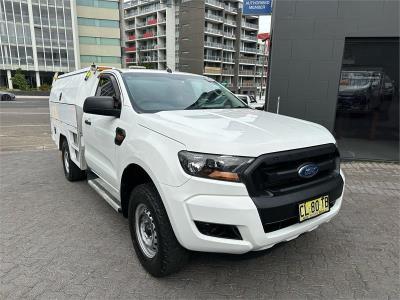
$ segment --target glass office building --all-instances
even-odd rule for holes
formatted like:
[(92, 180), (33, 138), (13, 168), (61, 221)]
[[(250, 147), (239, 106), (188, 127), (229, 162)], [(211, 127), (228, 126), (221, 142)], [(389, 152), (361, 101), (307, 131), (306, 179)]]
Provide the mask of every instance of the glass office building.
[(269, 99), (267, 105), (269, 111), (276, 112), (280, 96), (280, 113), (316, 122), (326, 127), (335, 135), (343, 158), (353, 159), (399, 161), (399, 5), (399, 1), (381, 0), (357, 1), (276, 1), (274, 7), (272, 49), (270, 66)]
[(26, 71), (28, 80), (32, 86), (40, 86), (42, 82), (47, 83), (51, 83), (54, 72), (68, 72), (76, 69), (77, 65), (73, 23), (73, 1), (48, 0), (0, 0), (0, 67), (2, 80), (1, 85), (8, 83), (9, 87), (13, 87), (9, 79), (17, 68)]
[(12, 89), (12, 83), (10, 79), (17, 69), (22, 69), (25, 73), (30, 85), (38, 88), (42, 83), (51, 84), (55, 72), (68, 72), (91, 65), (93, 63), (121, 67), (120, 29), (119, 22), (119, 0), (0, 0), (0, 86), (7, 86)]

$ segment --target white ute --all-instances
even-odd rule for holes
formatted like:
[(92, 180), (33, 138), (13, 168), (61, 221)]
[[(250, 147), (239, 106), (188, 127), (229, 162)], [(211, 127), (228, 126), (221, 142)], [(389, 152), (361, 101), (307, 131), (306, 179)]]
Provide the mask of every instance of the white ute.
[(62, 152), (62, 160), (66, 178), (71, 181), (87, 178), (89, 184), (115, 209), (128, 218), (133, 245), (141, 263), (152, 276), (165, 276), (180, 269), (187, 260), (189, 250), (240, 254), (269, 248), (278, 243), (291, 240), (331, 220), (341, 209), (344, 184), (344, 178), (340, 168), (340, 160), (335, 141), (329, 131), (320, 125), (288, 117), (251, 109), (220, 84), (206, 77), (176, 72), (123, 69), (93, 67), (63, 75), (54, 81), (50, 96), (51, 126), (52, 137)]

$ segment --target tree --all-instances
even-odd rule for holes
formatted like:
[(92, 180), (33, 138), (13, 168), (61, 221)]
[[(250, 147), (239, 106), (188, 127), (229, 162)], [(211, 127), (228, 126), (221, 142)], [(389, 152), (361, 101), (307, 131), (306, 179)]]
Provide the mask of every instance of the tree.
[(17, 88), (21, 90), (26, 90), (30, 87), (29, 86), (24, 74), (21, 69), (17, 69), (15, 75), (11, 78), (14, 88)]
[(147, 69), (157, 69), (156, 63), (147, 62), (143, 62), (142, 64), (141, 62), (141, 66), (143, 66)]

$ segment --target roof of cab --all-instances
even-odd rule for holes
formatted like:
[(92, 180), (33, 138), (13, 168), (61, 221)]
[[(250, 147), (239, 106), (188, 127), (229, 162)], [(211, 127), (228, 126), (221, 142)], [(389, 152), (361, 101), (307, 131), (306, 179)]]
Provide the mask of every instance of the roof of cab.
[(165, 70), (161, 70), (145, 69), (113, 69), (123, 73), (146, 73), (165, 74), (175, 74), (193, 76), (203, 77), (205, 76), (201, 75), (191, 73), (183, 72), (173, 71), (170, 73)]
[[(175, 74), (191, 76), (205, 77), (207, 77), (202, 75), (184, 72), (180, 72), (174, 71), (170, 73), (165, 70), (142, 69), (125, 69), (121, 68), (109, 67), (97, 66), (97, 70), (98, 72), (109, 71), (116, 71), (122, 73), (144, 73), (165, 74)], [(91, 70), (91, 69), (92, 68), (88, 67), (79, 70), (63, 74), (57, 77), (59, 79), (79, 74), (85, 73)]]

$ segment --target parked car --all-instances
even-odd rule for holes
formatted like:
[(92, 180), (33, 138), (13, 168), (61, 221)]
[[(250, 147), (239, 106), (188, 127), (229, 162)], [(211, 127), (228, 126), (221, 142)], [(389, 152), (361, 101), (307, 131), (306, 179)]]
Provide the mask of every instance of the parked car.
[(369, 69), (344, 69), (341, 74), (338, 97), (338, 111), (357, 113), (368, 113), (378, 109), (385, 97), (388, 98), (393, 97), (394, 89), (393, 81), (382, 70), (373, 68)]
[(254, 109), (261, 108), (265, 105), (264, 104), (263, 102), (258, 102), (254, 96), (253, 95), (241, 94), (235, 94), (236, 98), (237, 97), (245, 103), (250, 107)]
[(3, 101), (14, 101), (15, 99), (15, 95), (12, 93), (5, 91), (0, 91), (0, 100)]
[[(340, 159), (335, 140), (329, 131), (320, 125), (284, 116), (251, 109), (225, 88), (212, 79), (194, 74), (149, 70), (129, 70), (109, 68), (91, 68), (63, 75), (54, 81), (49, 99), (52, 137), (61, 152), (64, 175), (70, 182), (87, 178), (89, 185), (117, 211), (127, 217), (134, 248), (141, 264), (152, 276), (165, 276), (179, 270), (187, 261), (189, 250), (238, 254), (270, 248), (278, 243), (291, 240), (331, 220), (341, 209), (344, 185), (344, 176), (340, 169)], [(96, 76), (87, 76), (90, 71)]]

